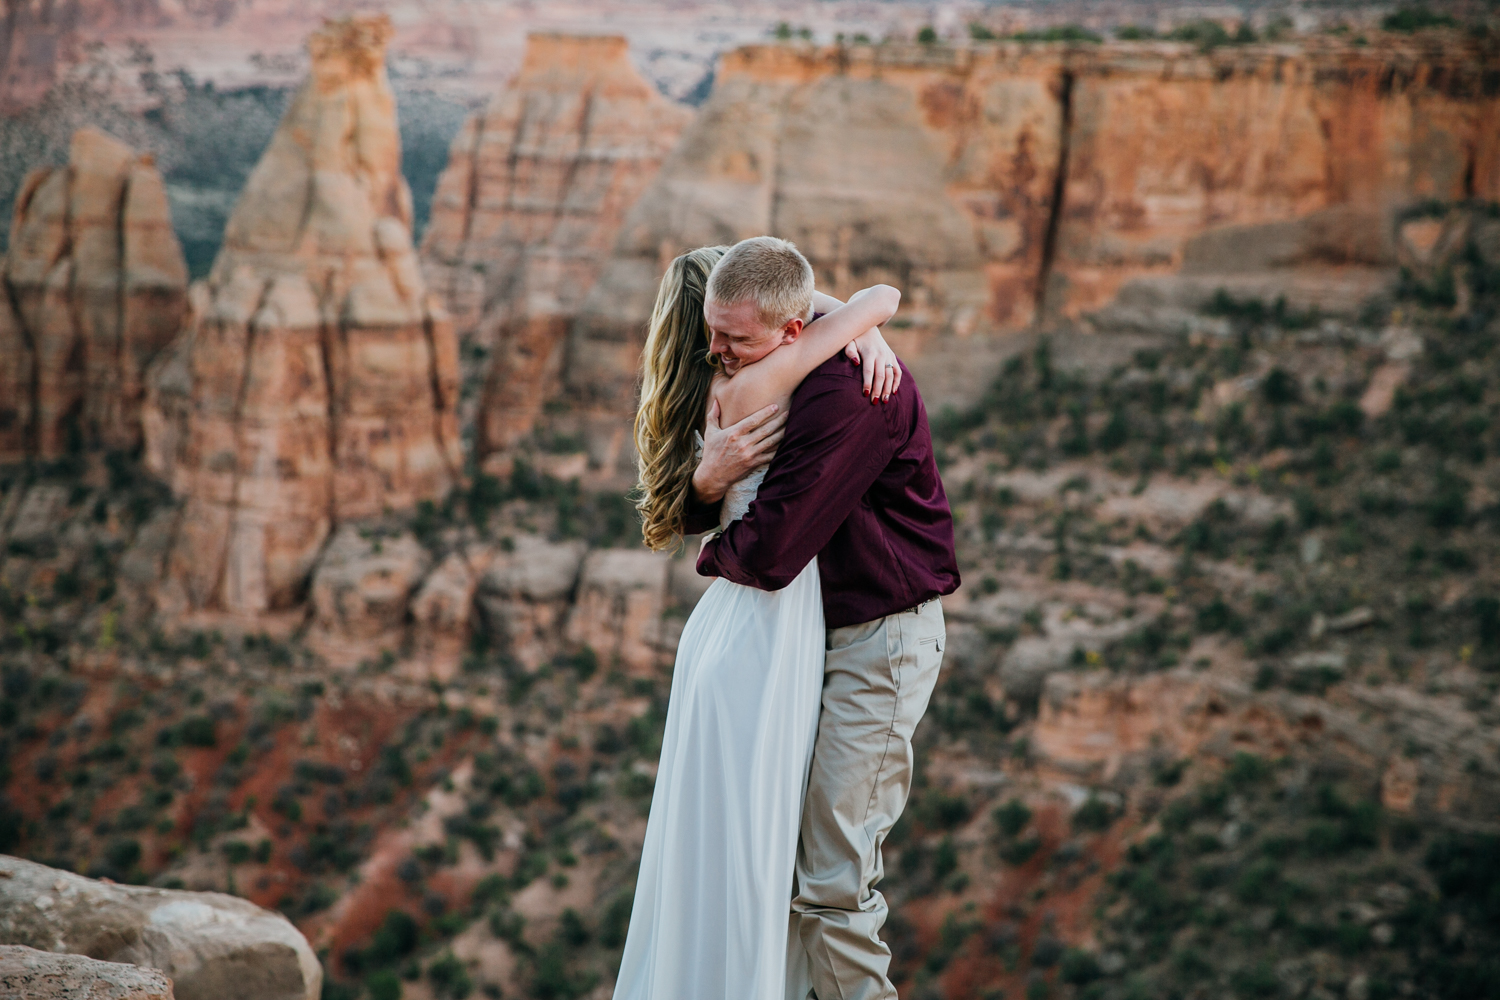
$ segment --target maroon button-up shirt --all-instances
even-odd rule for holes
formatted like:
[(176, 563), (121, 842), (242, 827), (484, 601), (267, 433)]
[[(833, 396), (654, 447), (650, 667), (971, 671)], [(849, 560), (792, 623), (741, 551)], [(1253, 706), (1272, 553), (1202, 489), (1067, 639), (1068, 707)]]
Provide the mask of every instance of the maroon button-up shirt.
[[(875, 620), (956, 590), (960, 582), (954, 546), (952, 516), (935, 462), (926, 410), (913, 378), (904, 369), (901, 389), (885, 404), (873, 406), (863, 394), (860, 369), (838, 354), (810, 374), (793, 394), (786, 434), (748, 513), (705, 547), (697, 563), (698, 572), (768, 591), (785, 587), (818, 555), (826, 627), (837, 628)], [(696, 534), (717, 526), (720, 506), (690, 502), (686, 529)]]

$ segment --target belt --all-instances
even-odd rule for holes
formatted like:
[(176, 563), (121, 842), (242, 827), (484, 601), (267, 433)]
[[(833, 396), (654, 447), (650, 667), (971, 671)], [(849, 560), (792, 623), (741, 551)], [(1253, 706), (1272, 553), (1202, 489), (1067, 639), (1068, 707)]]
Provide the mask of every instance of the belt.
[(919, 603), (899, 613), (920, 613), (929, 605), (939, 601), (938, 596)]

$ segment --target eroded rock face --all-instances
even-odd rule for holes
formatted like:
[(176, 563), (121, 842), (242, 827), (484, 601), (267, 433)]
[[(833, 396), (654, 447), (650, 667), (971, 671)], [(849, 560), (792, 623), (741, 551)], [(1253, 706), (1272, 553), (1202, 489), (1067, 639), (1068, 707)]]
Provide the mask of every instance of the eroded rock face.
[(0, 942), (71, 953), (160, 971), (171, 979), (177, 1000), (316, 1000), (321, 993), (322, 969), (303, 936), (284, 918), (233, 896), (108, 884), (0, 854), (0, 924)]
[(0, 268), (6, 294), (0, 298), (0, 463), (33, 456), (50, 460), (73, 448), (136, 449), (142, 440), (141, 416), (147, 367), (180, 328), (186, 299), (187, 271), (172, 227), (164, 187), (152, 161), (100, 131), (85, 127), (74, 134), (66, 167), (36, 169), (26, 178), (16, 200), (8, 254)]
[(1359, 49), (1335, 43), (1224, 48), (1207, 53), (1176, 43), (1065, 46), (1005, 43), (967, 48), (749, 46), (723, 57), (712, 95), (627, 219), (612, 258), (582, 306), (570, 336), (563, 397), (575, 412), (557, 421), (563, 433), (584, 437), (596, 467), (631, 457), (618, 425), (634, 404), (634, 371), (657, 282), (667, 260), (682, 248), (771, 233), (793, 239), (813, 263), (820, 285), (842, 294), (875, 281), (893, 281), (906, 293), (891, 337), (924, 379), (923, 354), (956, 351), (954, 365), (973, 365), (972, 352), (946, 334), (1014, 330), (1041, 316), (1080, 317), (1105, 305), (1134, 280), (1172, 278), (1137, 290), (1137, 310), (1194, 310), (1217, 290), (1351, 312), (1389, 278), (1397, 261), (1396, 210), (1424, 199), (1495, 198), (1500, 192), (1500, 105), (1480, 84), (1495, 57), (1467, 42), (1432, 48), (1389, 40)]
[(1243, 231), (1235, 242), (1253, 258), (1267, 249), (1296, 251), (1303, 267), (1386, 264), (1391, 260), (1390, 212), (1398, 206), (1426, 199), (1494, 198), (1500, 191), (1500, 102), (1480, 84), (1494, 57), (1463, 43), (1427, 48), (1393, 42), (1359, 49), (1310, 41), (1299, 47), (1266, 46), (1198, 53), (1158, 44), (1126, 54), (1113, 47), (1071, 54), (1070, 126), (1063, 206), (1046, 308), (1072, 315), (1107, 303), (1133, 276), (1176, 271), (1188, 242), (1211, 228), (1284, 222), (1341, 205), (1356, 210), (1342, 218), (1326, 216), (1321, 232), (1271, 233), (1273, 247)]
[(508, 551), (497, 552), (478, 584), (475, 600), (488, 635), (499, 648), (506, 650), (524, 670), (535, 670), (561, 650), (563, 636), (587, 548), (583, 542), (551, 543), (535, 536), (519, 535), (514, 538)]
[(312, 581), (311, 598), (315, 623), (330, 632), (356, 637), (370, 638), (401, 626), (412, 592), (430, 564), (430, 556), (410, 533), (391, 534), (360, 530), (352, 525), (343, 525), (334, 536), (320, 558)]
[(662, 645), (662, 616), (665, 609), (671, 560), (666, 554), (633, 550), (604, 549), (591, 552), (583, 564), (575, 607), (569, 622), (568, 637), (573, 644), (591, 649), (602, 664), (640, 675), (650, 675), (666, 657)]
[(76, 955), (58, 954), (20, 946), (0, 946), (0, 995), (37, 1000), (73, 1000), (78, 997), (93, 1000), (173, 1000), (172, 983), (160, 972), (127, 964), (100, 961)]
[(193, 289), (193, 324), (153, 375), (146, 462), (185, 500), (178, 542), (168, 566), (167, 606), (184, 610), (210, 608), (251, 615), (296, 603), (323, 541), (336, 525), (443, 495), (454, 482), (461, 462), (456, 421), (457, 345), (445, 312), (425, 287), (410, 236), (410, 194), (400, 173), (400, 149), (393, 96), (384, 69), (384, 49), (392, 30), (387, 17), (330, 21), (308, 41), (313, 68), (239, 199), (210, 277)]
[(692, 112), (663, 98), (630, 64), (624, 37), (530, 35), (521, 72), (485, 111), (470, 119), (452, 144), (449, 165), (439, 181), (423, 249), (424, 267), (455, 317), (460, 333), (491, 354), (476, 425), (481, 453), (503, 448), (530, 430), (545, 400), (556, 392), (567, 326), (595, 281), (613, 245), (621, 222), (674, 144)]

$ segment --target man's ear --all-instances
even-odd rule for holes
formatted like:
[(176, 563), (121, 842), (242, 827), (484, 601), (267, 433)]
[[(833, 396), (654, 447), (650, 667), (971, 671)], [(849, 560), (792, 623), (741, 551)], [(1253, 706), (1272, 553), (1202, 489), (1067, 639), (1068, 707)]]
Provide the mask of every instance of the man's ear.
[(804, 328), (804, 322), (802, 318), (793, 318), (783, 327), (782, 334), (782, 346), (794, 343)]

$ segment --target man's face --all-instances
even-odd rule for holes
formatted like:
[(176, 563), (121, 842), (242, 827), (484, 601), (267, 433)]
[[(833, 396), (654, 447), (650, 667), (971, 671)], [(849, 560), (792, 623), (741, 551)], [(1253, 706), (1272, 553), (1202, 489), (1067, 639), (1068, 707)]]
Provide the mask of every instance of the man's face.
[(704, 303), (704, 316), (711, 334), (710, 353), (720, 356), (725, 372), (732, 376), (742, 367), (760, 360), (780, 346), (793, 342), (800, 333), (803, 325), (802, 319), (793, 319), (783, 327), (769, 328), (762, 323), (754, 302), (749, 300), (726, 304), (710, 299)]

